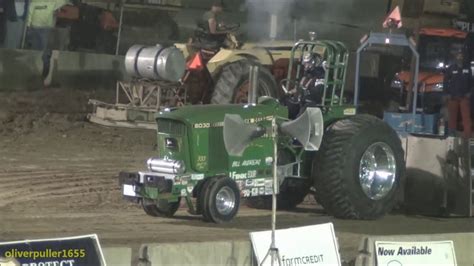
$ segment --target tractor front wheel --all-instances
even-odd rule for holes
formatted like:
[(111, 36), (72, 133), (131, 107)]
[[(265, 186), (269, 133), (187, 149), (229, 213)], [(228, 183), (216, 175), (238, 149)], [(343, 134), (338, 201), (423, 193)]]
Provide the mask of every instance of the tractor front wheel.
[(153, 201), (148, 199), (143, 199), (142, 202), (142, 206), (146, 214), (147, 214), (154, 217), (172, 217), (176, 212), (179, 209), (181, 197), (177, 202), (171, 202), (171, 203), (166, 200), (158, 200), (158, 202)]
[(369, 115), (358, 115), (343, 119), (331, 125), (325, 133), (320, 151), (313, 164), (313, 175), (314, 185), (318, 194), (318, 201), (328, 213), (338, 218), (355, 219), (376, 219), (388, 213), (398, 201), (402, 186), (402, 179), (405, 171), (404, 152), (399, 138), (395, 131), (380, 119)]
[(210, 179), (201, 194), (202, 199), (198, 199), (201, 206), (203, 215), (205, 220), (216, 223), (222, 223), (231, 221), (236, 215), (239, 209), (240, 203), (240, 193), (235, 181), (227, 177), (220, 178), (214, 178)]
[[(211, 103), (214, 104), (243, 103), (247, 103), (248, 99), (248, 93), (250, 88), (249, 75), (250, 66), (255, 63), (247, 59), (244, 59), (229, 63), (223, 66), (217, 78), (212, 96)], [(278, 87), (274, 77), (268, 69), (260, 65), (258, 79), (258, 86), (257, 97), (266, 96), (277, 97)]]

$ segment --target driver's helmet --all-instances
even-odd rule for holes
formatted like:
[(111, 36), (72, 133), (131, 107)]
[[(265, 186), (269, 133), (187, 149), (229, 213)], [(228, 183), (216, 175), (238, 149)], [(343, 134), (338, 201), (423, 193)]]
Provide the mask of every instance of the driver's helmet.
[(322, 58), (319, 54), (315, 53), (306, 53), (308, 54), (304, 55), (302, 64), (303, 64), (304, 69), (305, 73), (312, 73), (317, 67), (321, 66), (322, 62)]

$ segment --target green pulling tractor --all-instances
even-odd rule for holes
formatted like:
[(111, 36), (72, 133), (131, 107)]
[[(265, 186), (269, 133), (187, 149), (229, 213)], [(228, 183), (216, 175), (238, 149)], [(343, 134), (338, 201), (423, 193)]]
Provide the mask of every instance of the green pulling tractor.
[[(405, 168), (404, 153), (399, 136), (390, 126), (374, 116), (356, 114), (356, 105), (345, 100), (344, 89), (348, 57), (348, 51), (344, 44), (332, 41), (313, 40), (297, 42), (292, 49), (287, 79), (281, 83), (285, 96), (280, 99), (260, 97), (258, 103), (240, 104), (187, 106), (167, 109), (156, 113), (157, 129), (157, 155), (147, 161), (148, 171), (134, 173), (124, 172), (120, 173), (119, 181), (123, 194), (126, 198), (141, 204), (148, 215), (170, 217), (174, 215), (184, 199), (192, 214), (201, 215), (208, 221), (219, 223), (231, 221), (238, 212), (242, 197), (252, 206), (268, 206), (271, 201), (273, 178), (273, 161), (277, 162), (277, 175), (279, 182), (278, 207), (291, 209), (304, 200), (308, 193), (314, 193), (317, 201), (332, 215), (339, 218), (356, 219), (376, 219), (388, 213), (400, 199)], [(278, 126), (278, 132), (276, 136), (269, 130)]]

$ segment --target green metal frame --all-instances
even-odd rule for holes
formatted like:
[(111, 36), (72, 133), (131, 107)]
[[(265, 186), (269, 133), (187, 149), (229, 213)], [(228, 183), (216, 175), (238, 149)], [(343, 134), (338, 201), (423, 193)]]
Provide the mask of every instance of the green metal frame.
[[(325, 84), (321, 102), (321, 107), (339, 105), (343, 105), (344, 89), (347, 73), (347, 69), (349, 53), (347, 47), (342, 42), (334, 41), (323, 40), (319, 41), (301, 41), (295, 44), (291, 51), (289, 66), (286, 82), (286, 88), (289, 88), (291, 82), (294, 81), (294, 84), (297, 84), (297, 89), (300, 90), (299, 82), (301, 78), (301, 63), (305, 54), (305, 53), (312, 52), (317, 48), (325, 52), (322, 56), (327, 63), (327, 70), (325, 74)], [(293, 69), (296, 62), (296, 77), (292, 78)], [(332, 91), (330, 97), (328, 97), (328, 90)], [(338, 96), (339, 98), (336, 102), (336, 93), (339, 92)], [(298, 51), (299, 57), (296, 56)]]

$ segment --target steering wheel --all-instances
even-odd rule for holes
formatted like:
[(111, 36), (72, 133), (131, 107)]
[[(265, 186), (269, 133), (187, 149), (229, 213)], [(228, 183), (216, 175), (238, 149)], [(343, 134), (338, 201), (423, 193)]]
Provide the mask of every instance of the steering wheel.
[[(280, 81), (280, 85), (286, 95), (294, 95), (300, 93), (300, 85), (298, 81), (292, 79), (288, 80), (289, 79), (284, 79)], [(288, 89), (286, 85), (289, 80), (289, 87)]]
[(240, 28), (240, 23), (235, 23), (231, 24), (225, 24), (221, 26), (220, 27), (221, 30), (229, 32), (234, 32), (239, 30)]

